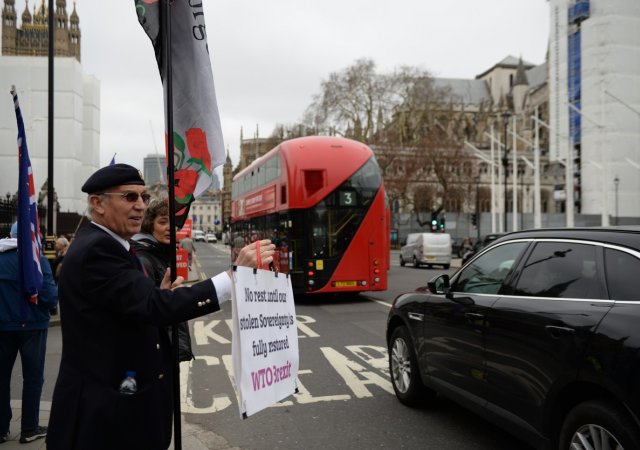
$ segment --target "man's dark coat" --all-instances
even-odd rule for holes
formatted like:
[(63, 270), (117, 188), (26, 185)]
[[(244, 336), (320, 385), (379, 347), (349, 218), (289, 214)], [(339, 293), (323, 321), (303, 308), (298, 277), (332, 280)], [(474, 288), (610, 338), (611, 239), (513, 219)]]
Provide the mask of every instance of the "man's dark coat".
[[(54, 392), (46, 447), (53, 450), (90, 449), (167, 449), (170, 443), (172, 420), (172, 371), (171, 350), (167, 333), (163, 327), (220, 310), (213, 283), (209, 280), (172, 291), (156, 288), (153, 279), (146, 277), (123, 246), (102, 229), (92, 224), (80, 231), (67, 252), (59, 283), (60, 308), (63, 342), (61, 364)], [(120, 394), (117, 387), (130, 369), (136, 372), (138, 391), (135, 395)]]

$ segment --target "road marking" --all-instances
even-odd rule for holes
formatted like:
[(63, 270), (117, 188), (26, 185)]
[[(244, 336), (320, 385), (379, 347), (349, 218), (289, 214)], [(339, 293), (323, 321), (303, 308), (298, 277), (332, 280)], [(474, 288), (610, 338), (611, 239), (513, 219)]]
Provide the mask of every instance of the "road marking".
[[(205, 414), (217, 412), (225, 409), (232, 404), (231, 400), (227, 394), (214, 394), (212, 398), (212, 402), (210, 406), (201, 408), (195, 406), (193, 399), (192, 384), (190, 378), (191, 369), (193, 365), (193, 361), (180, 363), (180, 387), (181, 409), (181, 413), (200, 414)], [(209, 366), (216, 366), (221, 364), (219, 358), (212, 356), (202, 356), (195, 356), (195, 359), (204, 361)]]
[(389, 377), (388, 351), (385, 347), (370, 345), (350, 345), (345, 348), (372, 367), (379, 370)]
[(320, 402), (331, 401), (341, 401), (350, 400), (351, 396), (347, 394), (343, 394), (323, 396), (313, 396), (305, 386), (301, 383), (300, 379), (300, 375), (313, 373), (308, 369), (299, 369), (298, 372), (298, 378), (296, 383), (298, 388), (299, 393), (293, 397), (300, 404), (308, 404)]
[(212, 320), (208, 323), (202, 320), (196, 320), (193, 324), (193, 331), (195, 339), (196, 345), (205, 345), (209, 344), (209, 339), (210, 339), (221, 344), (229, 344), (232, 342), (213, 331), (213, 328), (223, 321), (221, 320)]
[(342, 377), (346, 384), (357, 398), (363, 398), (372, 397), (373, 395), (366, 385), (376, 385), (391, 394), (394, 393), (392, 385), (388, 378), (384, 378), (375, 372), (369, 371), (363, 366), (348, 358), (331, 347), (321, 347), (321, 350), (325, 357), (335, 370)]
[(393, 307), (392, 306), (392, 304), (379, 300), (369, 298), (374, 302), (380, 304), (389, 308)]

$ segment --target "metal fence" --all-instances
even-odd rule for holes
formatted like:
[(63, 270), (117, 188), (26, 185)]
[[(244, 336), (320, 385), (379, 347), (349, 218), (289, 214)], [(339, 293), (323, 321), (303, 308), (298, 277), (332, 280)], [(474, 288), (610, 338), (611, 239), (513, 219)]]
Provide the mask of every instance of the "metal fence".
[[(13, 223), (17, 220), (17, 202), (14, 197), (13, 199), (0, 199), (0, 238), (4, 238), (9, 236), (10, 228)], [(55, 234), (58, 236), (63, 235), (69, 235), (74, 233), (81, 221), (82, 216), (76, 213), (70, 212), (58, 212), (57, 217), (57, 225)], [(46, 207), (42, 205), (38, 207), (38, 213), (42, 235), (47, 235), (46, 224)]]

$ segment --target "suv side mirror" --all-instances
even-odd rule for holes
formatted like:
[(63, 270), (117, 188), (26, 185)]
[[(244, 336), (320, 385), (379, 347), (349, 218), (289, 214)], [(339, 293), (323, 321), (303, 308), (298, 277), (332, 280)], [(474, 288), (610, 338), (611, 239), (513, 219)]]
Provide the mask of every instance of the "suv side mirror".
[(444, 274), (436, 277), (429, 281), (427, 285), (430, 292), (436, 294), (445, 295), (449, 293), (450, 287), (450, 278), (448, 274)]

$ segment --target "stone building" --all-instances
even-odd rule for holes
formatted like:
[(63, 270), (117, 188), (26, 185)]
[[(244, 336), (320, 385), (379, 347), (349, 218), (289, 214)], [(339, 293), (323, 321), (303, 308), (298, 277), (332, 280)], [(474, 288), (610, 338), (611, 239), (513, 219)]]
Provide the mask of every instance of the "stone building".
[[(66, 0), (56, 0), (56, 17), (54, 75), (55, 82), (54, 173), (54, 186), (61, 212), (83, 213), (86, 208), (86, 197), (80, 190), (82, 184), (100, 165), (100, 82), (95, 76), (85, 73), (80, 62), (80, 32), (78, 15), (74, 7), (70, 17), (66, 14)], [(43, 1), (31, 11), (29, 1), (19, 18), (15, 8), (15, 0), (4, 0), (2, 11), (2, 54), (0, 58), (0, 85), (8, 88), (12, 85), (16, 86), (24, 120), (29, 151), (36, 185), (41, 186), (45, 183), (48, 173), (48, 9)], [(0, 194), (15, 193), (17, 189), (17, 163), (16, 120), (13, 108), (9, 106), (0, 110)]]
[(208, 190), (195, 200), (190, 206), (189, 216), (192, 220), (192, 225), (193, 229), (198, 229), (206, 232), (212, 232), (219, 236), (223, 230), (222, 225), (223, 216), (222, 207), (223, 192), (219, 190)]
[(223, 186), (221, 191), (222, 199), (222, 207), (223, 229), (226, 231), (231, 222), (231, 187), (233, 175), (233, 168), (231, 159), (228, 150), (227, 155), (223, 168)]
[[(29, 9), (29, 4), (27, 0), (21, 16), (22, 22), (18, 29), (17, 14), (15, 7), (15, 0), (5, 0), (2, 12), (2, 55), (9, 56), (47, 56), (49, 43), (48, 34), (48, 9), (43, 0), (41, 4), (33, 6), (33, 14)], [(56, 0), (54, 22), (56, 27), (55, 34), (54, 55), (58, 56), (73, 57), (79, 62), (81, 61), (81, 34), (79, 24), (79, 19), (74, 3), (71, 15), (67, 15), (66, 0)]]
[(601, 225), (638, 223), (640, 216), (640, 155), (639, 151), (640, 133), (640, 41), (640, 3), (636, 0), (550, 0), (549, 73), (550, 125), (555, 131), (551, 136), (552, 160), (569, 161), (569, 169), (572, 174), (567, 192), (573, 199), (576, 214), (599, 215)]

